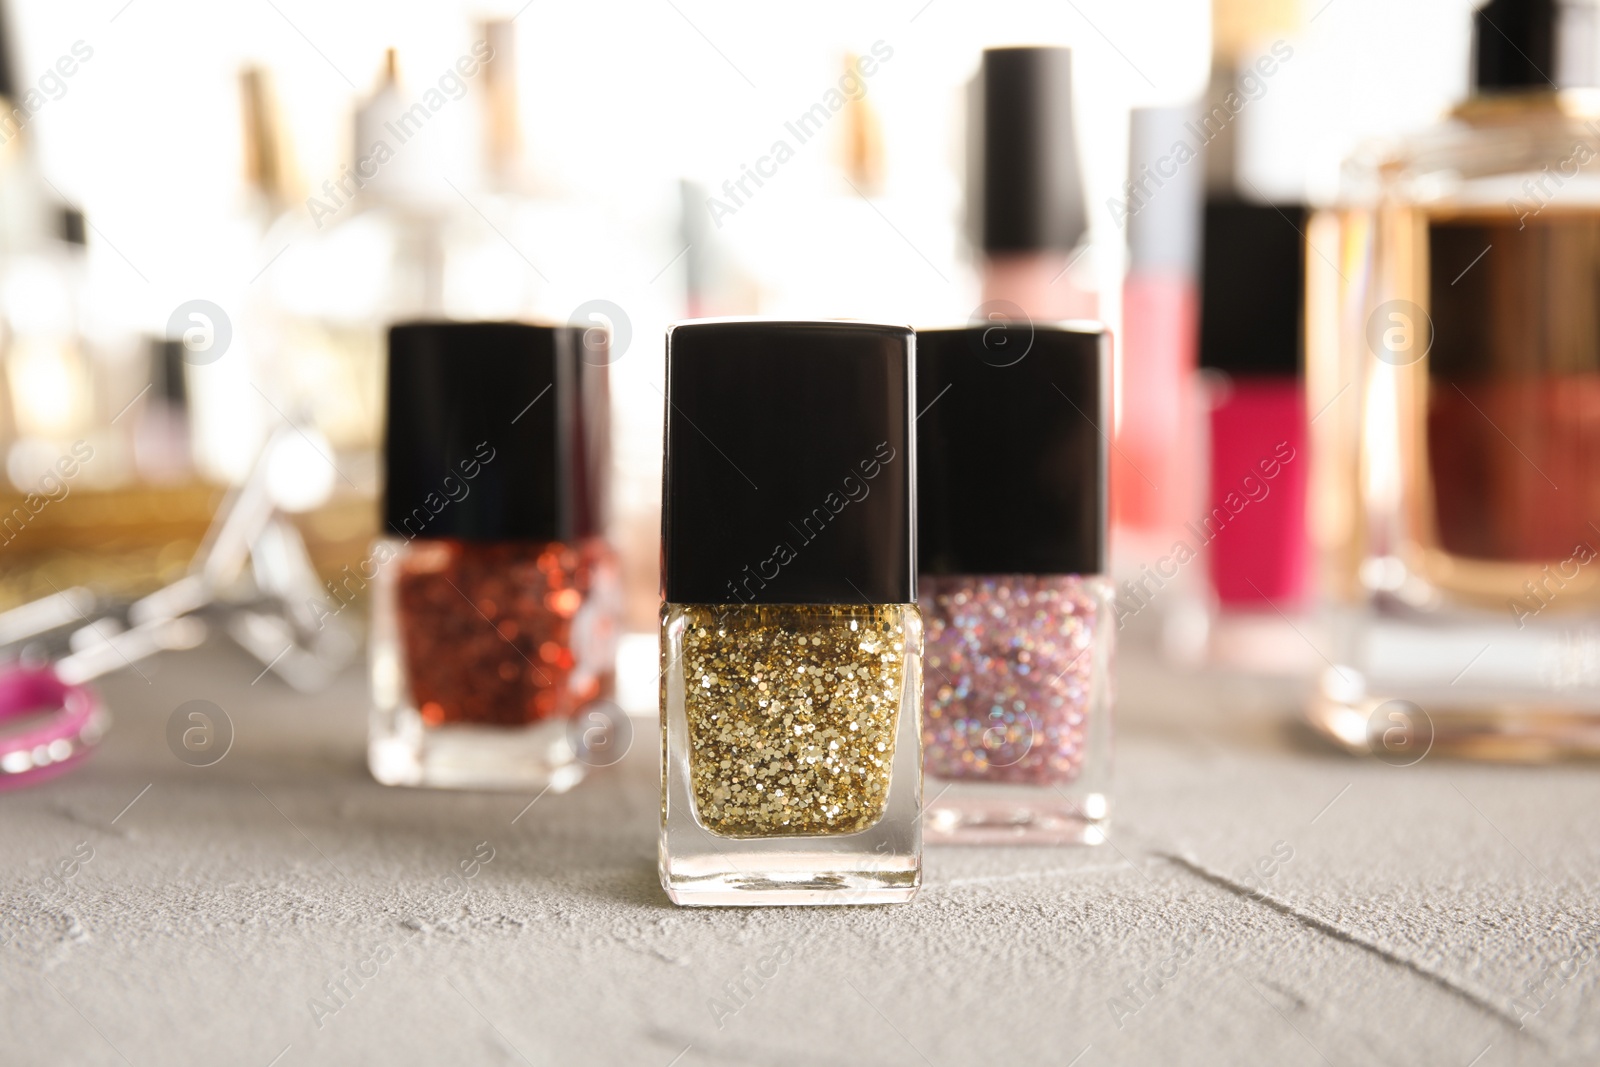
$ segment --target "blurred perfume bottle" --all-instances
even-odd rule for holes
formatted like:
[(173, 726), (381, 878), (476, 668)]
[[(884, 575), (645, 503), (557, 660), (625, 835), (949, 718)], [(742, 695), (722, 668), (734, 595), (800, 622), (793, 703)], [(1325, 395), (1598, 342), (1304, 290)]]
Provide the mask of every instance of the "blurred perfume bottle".
[[(516, 212), (521, 201), (515, 71), (509, 22), (480, 26), (453, 60), (435, 70), (402, 68), (397, 52), (389, 50), (375, 87), (356, 107), (349, 160), (321, 182), (311, 181), (305, 205), (292, 207), (270, 240), (283, 255), (269, 275), (280, 318), (272, 347), (282, 355), (279, 407), (321, 429), (355, 471), (367, 472), (376, 456), (381, 423), (384, 331), (394, 321), (418, 317), (521, 319), (540, 311), (564, 319), (567, 309), (541, 308), (535, 298), (543, 281), (524, 249), (536, 248)], [(473, 131), (482, 132), (480, 151), (473, 151)]]
[(740, 321), (682, 323), (669, 331), (663, 493), (660, 683), (663, 742), (660, 877), (669, 898), (681, 905), (875, 904), (909, 901), (921, 881), (921, 616), (916, 603), (913, 336), (908, 328), (857, 323)]
[[(986, 49), (970, 98), (968, 199), (970, 220), (980, 257), (981, 289), (986, 313), (997, 319), (1024, 317), (1038, 321), (1098, 318), (1098, 300), (1091, 278), (1086, 239), (1088, 226), (1073, 112), (1071, 50), (1054, 46)], [(1003, 301), (1009, 308), (987, 306)]]
[(391, 48), (375, 89), (356, 106), (349, 161), (319, 184), (312, 178), (304, 205), (289, 204), (264, 241), (263, 254), (281, 253), (265, 277), (273, 307), (264, 325), (261, 344), (271, 354), (270, 400), (286, 417), (316, 427), (330, 440), (344, 469), (367, 471), (380, 439), (383, 329), (398, 317), (442, 315), (442, 244), (438, 198), (426, 196), (420, 172), (430, 140), (403, 145), (391, 130), (412, 101), (403, 88), (396, 54)]
[(756, 309), (766, 315), (795, 318), (847, 316), (900, 319), (934, 314), (939, 295), (929, 283), (950, 276), (958, 244), (952, 209), (959, 197), (955, 182), (936, 170), (896, 171), (892, 166), (879, 99), (897, 83), (900, 61), (892, 43), (880, 39), (859, 52), (849, 51), (818, 72), (816, 95), (786, 116), (767, 152), (740, 164), (738, 173), (711, 187), (700, 209), (721, 253), (719, 302), (725, 309), (746, 297), (741, 273), (754, 279)]
[(919, 595), (926, 633), (923, 745), (927, 792), (926, 830), (930, 839), (970, 843), (1100, 843), (1108, 825), (1112, 694), (1113, 586), (1107, 572), (1106, 440), (1101, 433), (1109, 408), (1109, 343), (1102, 328), (1065, 329), (1014, 321), (1006, 324), (917, 332)]
[(620, 714), (612, 703), (618, 593), (615, 558), (602, 538), (608, 455), (608, 395), (604, 345), (578, 328), (501, 323), (410, 323), (390, 329), (382, 541), (337, 583), (336, 597), (351, 598), (370, 581), (375, 585), (370, 653), (373, 696), (369, 749), (369, 769), (384, 784), (468, 788), (571, 788), (595, 760), (586, 748), (595, 730), (620, 729)]
[[(472, 144), (463, 146), (468, 162), (450, 179), (458, 188), (441, 185), (448, 196), (449, 221), (444, 230), (442, 290), (440, 298), (454, 316), (479, 318), (535, 315), (553, 321), (566, 321), (575, 309), (554, 303), (557, 291), (544, 269), (562, 263), (569, 274), (587, 269), (583, 251), (594, 246), (594, 235), (603, 229), (590, 204), (557, 195), (548, 160), (531, 157), (525, 146), (515, 21), (501, 18), (477, 24), (471, 54), (482, 59), (477, 73), (463, 78), (476, 110), (464, 116)], [(600, 325), (605, 333), (619, 324), (601, 318), (585, 317), (581, 325)]]
[[(13, 35), (7, 5), (0, 8), (0, 316), (3, 320), (5, 418), (3, 430), (5, 471), (12, 486), (24, 495), (37, 489), (38, 482), (75, 442), (82, 441), (98, 456), (82, 473), (84, 483), (114, 484), (126, 476), (129, 456), (123, 440), (109, 423), (116, 409), (103, 410), (113, 392), (100, 364), (108, 353), (91, 342), (86, 221), (80, 210), (66, 205), (40, 170), (31, 115), (39, 90), (17, 84)], [(74, 65), (85, 53), (62, 58)]]
[(1191, 141), (1197, 107), (1135, 109), (1131, 115), (1129, 177), (1120, 206), (1128, 234), (1129, 262), (1123, 293), (1122, 383), (1110, 480), (1117, 555), (1141, 558), (1170, 548), (1183, 523), (1199, 510), (1204, 471), (1196, 459), (1203, 445), (1197, 422), (1198, 273), (1205, 170)]
[(87, 274), (82, 215), (65, 208), (57, 210), (57, 231), (29, 236), (8, 250), (0, 267), (0, 309), (5, 325), (5, 374), (14, 434), (5, 457), (10, 483), (21, 492), (31, 491), (38, 480), (75, 441), (104, 437), (97, 434), (95, 368), (84, 328), (84, 300)]
[(1600, 751), (1600, 529), (1600, 304), (1600, 182), (1593, 162), (1600, 153), (1600, 8), (1593, 3), (1491, 1), (1475, 13), (1474, 91), (1443, 125), (1401, 143), (1371, 146), (1348, 165), (1344, 206), (1318, 214), (1308, 236), (1326, 255), (1309, 257), (1307, 343), (1315, 466), (1314, 523), (1337, 642), (1310, 720), (1349, 747), (1395, 761), (1415, 761), (1432, 748), (1488, 758), (1542, 758)]

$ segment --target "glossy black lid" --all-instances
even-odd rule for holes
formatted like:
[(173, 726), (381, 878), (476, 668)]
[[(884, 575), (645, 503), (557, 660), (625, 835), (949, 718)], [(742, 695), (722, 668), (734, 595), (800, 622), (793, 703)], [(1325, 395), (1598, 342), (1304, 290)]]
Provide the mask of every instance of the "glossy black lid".
[(1055, 47), (985, 49), (978, 78), (976, 138), (976, 234), (979, 246), (987, 252), (1021, 252), (1045, 249), (1068, 250), (1077, 246), (1088, 226), (1072, 113), (1072, 70), (1070, 49)]
[(1512, 90), (1551, 90), (1600, 86), (1600, 5), (1594, 0), (1489, 0), (1474, 13), (1474, 85), (1479, 92), (1490, 93)]
[(384, 445), (386, 476), (382, 513), (385, 535), (476, 540), (572, 540), (602, 533), (607, 461), (608, 401), (603, 331), (578, 327), (498, 323), (421, 322), (396, 325), (389, 330), (387, 403)]
[(905, 604), (915, 600), (915, 480), (913, 332), (907, 327), (837, 322), (709, 321), (676, 325), (668, 330), (662, 520), (663, 537), (662, 590), (666, 602), (698, 604)]
[(1102, 328), (1038, 326), (1022, 322), (958, 329), (917, 331), (919, 560), (924, 574), (1097, 574), (1105, 572), (1107, 547), (1106, 452), (1109, 396), (1109, 350)]
[(1303, 236), (1308, 222), (1308, 209), (1298, 205), (1270, 205), (1231, 200), (1211, 200), (1205, 206), (1203, 222), (1199, 365), (1241, 376), (1294, 376), (1300, 373), (1305, 283)]

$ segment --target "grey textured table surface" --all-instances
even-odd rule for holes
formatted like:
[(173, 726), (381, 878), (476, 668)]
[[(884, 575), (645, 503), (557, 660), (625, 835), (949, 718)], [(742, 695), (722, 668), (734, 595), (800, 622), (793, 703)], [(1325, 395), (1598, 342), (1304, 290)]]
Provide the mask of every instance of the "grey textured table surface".
[[(11, 1064), (613, 1063), (689, 1067), (700, 1064), (1424, 1064), (1454, 1067), (1600, 1062), (1599, 920), (1600, 773), (1588, 766), (1510, 769), (1430, 760), (1402, 770), (1321, 750), (1293, 726), (1294, 688), (1218, 677), (1184, 680), (1123, 658), (1114, 843), (1094, 849), (929, 849), (923, 893), (909, 906), (863, 909), (677, 910), (656, 883), (657, 772), (654, 732), (645, 724), (626, 760), (560, 797), (385, 789), (364, 771), (364, 686), (357, 672), (317, 698), (291, 695), (235, 650), (216, 645), (105, 680), (118, 720), (91, 764), (46, 786), (0, 795), (0, 1062)], [(171, 710), (195, 697), (223, 706), (238, 731), (233, 750), (209, 769), (180, 763), (164, 741)], [(1274, 850), (1283, 860), (1257, 893), (1241, 875)], [(451, 879), (460, 862), (493, 851), (470, 879)]]

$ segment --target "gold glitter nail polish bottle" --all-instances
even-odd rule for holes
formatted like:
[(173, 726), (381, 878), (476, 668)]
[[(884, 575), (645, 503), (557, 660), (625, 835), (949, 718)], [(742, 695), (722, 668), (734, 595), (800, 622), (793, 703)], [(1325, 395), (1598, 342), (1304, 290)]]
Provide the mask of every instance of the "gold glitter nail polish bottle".
[(661, 682), (663, 730), (662, 884), (672, 901), (688, 905), (864, 904), (908, 901), (921, 883), (921, 617), (915, 603), (914, 336), (909, 328), (856, 323), (740, 321), (682, 323), (668, 331), (663, 519)]

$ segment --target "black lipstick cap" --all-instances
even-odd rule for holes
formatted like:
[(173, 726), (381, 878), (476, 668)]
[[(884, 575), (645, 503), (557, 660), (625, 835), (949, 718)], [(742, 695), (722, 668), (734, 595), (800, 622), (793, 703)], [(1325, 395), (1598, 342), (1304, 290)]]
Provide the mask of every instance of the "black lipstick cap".
[(918, 331), (918, 447), (919, 557), (924, 575), (1103, 574), (1106, 568), (1109, 348), (1103, 329), (1044, 326), (1015, 322), (978, 327)]
[(705, 321), (676, 325), (668, 330), (663, 491), (663, 599), (672, 604), (906, 604), (915, 600), (915, 477), (913, 332), (908, 327), (842, 322)]
[(608, 459), (608, 386), (603, 331), (578, 327), (499, 323), (418, 322), (396, 325), (389, 330), (387, 403), (384, 442), (386, 477), (382, 513), (385, 535), (486, 541), (509, 540), (570, 541), (602, 533)]

